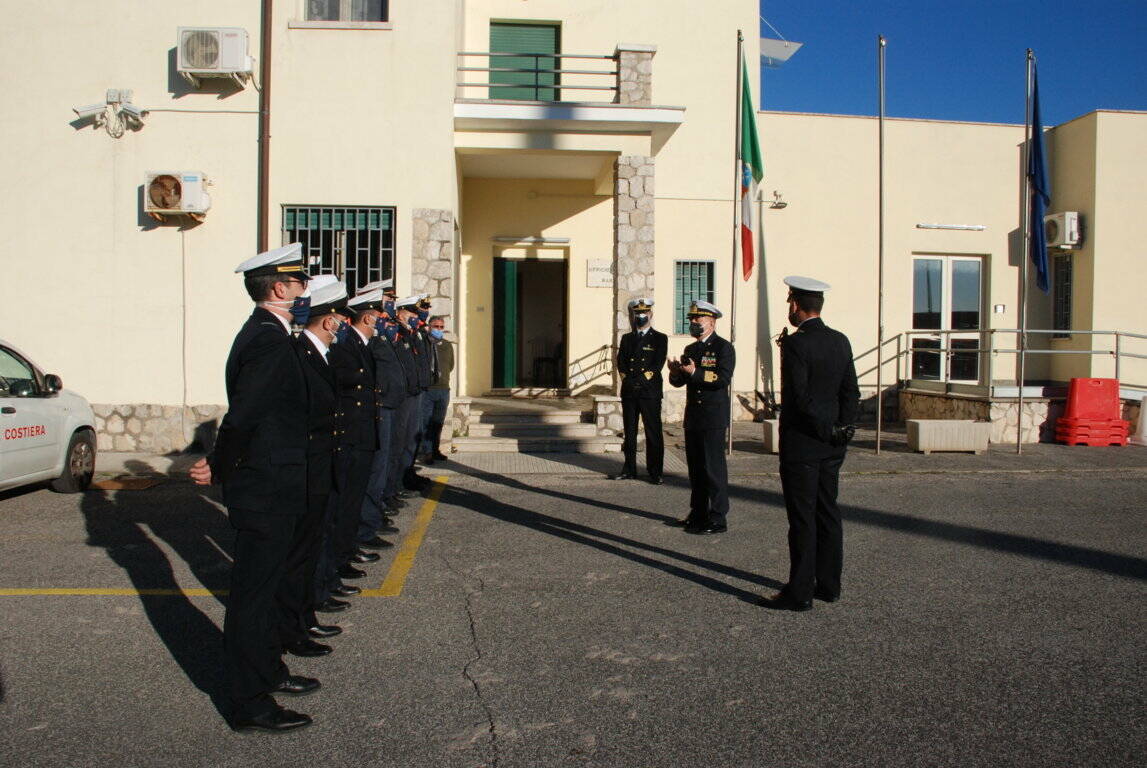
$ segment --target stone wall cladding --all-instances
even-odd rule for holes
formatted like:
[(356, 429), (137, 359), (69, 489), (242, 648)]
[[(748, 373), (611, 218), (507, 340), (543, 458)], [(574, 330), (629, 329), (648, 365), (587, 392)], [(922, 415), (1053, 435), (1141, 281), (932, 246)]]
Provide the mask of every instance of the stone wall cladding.
[(452, 211), (441, 209), (421, 209), (413, 209), (412, 223), (411, 285), (409, 292), (399, 288), (399, 296), (424, 293), (429, 294), (432, 303), (431, 314), (443, 316), (447, 330), (454, 331), (455, 300), (454, 291), (454, 228)]
[(92, 404), (95, 415), (98, 451), (106, 451), (162, 454), (185, 451), (190, 448), (202, 451), (210, 448), (216, 431), (220, 420), (227, 409), (224, 405), (173, 406), (150, 404)]
[(990, 440), (994, 443), (1015, 443), (1017, 435), (1017, 425), (1021, 432), (1023, 443), (1055, 442), (1055, 422), (1063, 413), (1064, 401), (1039, 398), (1024, 399), (1022, 415), (1019, 410), (1017, 401), (1013, 399), (991, 401), (985, 398), (955, 397), (939, 393), (929, 393), (904, 390), (899, 393), (900, 413), (901, 420), (914, 419), (971, 419), (991, 422), (992, 428)]
[(631, 48), (618, 46), (616, 53), (618, 67), (616, 103), (628, 105), (648, 106), (652, 104), (652, 60), (656, 51), (653, 46), (635, 46)]
[(614, 226), (615, 236), (614, 287), (616, 326), (615, 348), (622, 334), (630, 330), (627, 306), (630, 299), (653, 295), (655, 283), (654, 158), (645, 156), (621, 156), (615, 164)]

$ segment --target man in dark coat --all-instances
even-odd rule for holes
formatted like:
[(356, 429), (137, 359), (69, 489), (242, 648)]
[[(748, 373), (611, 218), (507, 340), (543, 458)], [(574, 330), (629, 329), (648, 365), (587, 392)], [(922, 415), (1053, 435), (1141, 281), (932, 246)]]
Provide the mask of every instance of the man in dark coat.
[(306, 513), (307, 384), (290, 332), (290, 321), (306, 322), (309, 305), (300, 244), (294, 244), (254, 256), (235, 269), (244, 274), (246, 288), (257, 307), (235, 338), (224, 370), (229, 408), (222, 421), (212, 453), (192, 467), (190, 475), (197, 484), (221, 483), (231, 525), (236, 531), (231, 582), (224, 625), (227, 678), (228, 718), (232, 728), (277, 731), (308, 725), (312, 718), (279, 706), (272, 693), (303, 694), (319, 688), (319, 681), (291, 674), (281, 659), (276, 598), (298, 521)]
[(687, 398), (684, 417), (686, 452), (691, 490), (689, 515), (675, 522), (688, 533), (704, 535), (722, 533), (727, 530), (727, 515), (729, 507), (725, 441), (730, 417), (730, 388), (735, 367), (735, 351), (732, 344), (715, 333), (715, 321), (723, 315), (712, 303), (698, 300), (689, 309), (690, 334), (698, 340), (686, 347), (680, 359), (671, 358), (669, 362), (669, 382), (676, 387), (687, 386)]
[(277, 599), (281, 612), (280, 635), (285, 651), (301, 656), (320, 655), (329, 652), (329, 647), (315, 642), (314, 637), (329, 637), (342, 633), (338, 625), (322, 625), (317, 621), (314, 582), (334, 475), (334, 457), (339, 444), (340, 422), (333, 369), (328, 361), (329, 349), (345, 319), (338, 311), (345, 306), (347, 295), (344, 282), (332, 275), (318, 275), (310, 283), (312, 303), (308, 323), (295, 342), (308, 388), (308, 422), (306, 512), (297, 526)]
[(637, 478), (636, 460), (638, 420), (639, 415), (645, 431), (646, 467), (652, 484), (662, 484), (664, 453), (664, 445), (661, 414), (663, 391), (662, 371), (667, 358), (668, 336), (652, 328), (651, 315), (654, 302), (649, 297), (631, 300), (628, 306), (633, 330), (623, 335), (620, 341), (616, 363), (621, 380), (621, 395), (624, 431), (623, 451), (624, 465), (622, 472), (612, 478), (619, 480)]
[(781, 357), (780, 472), (789, 525), (790, 575), (782, 591), (760, 599), (760, 604), (768, 608), (798, 611), (811, 610), (813, 597), (832, 603), (840, 596), (843, 549), (841, 518), (837, 502), (839, 475), (859, 407), (859, 393), (851, 347), (846, 336), (826, 326), (820, 316), (827, 284), (809, 278), (793, 276), (783, 279), (789, 287), (788, 320), (798, 331), (782, 338)]

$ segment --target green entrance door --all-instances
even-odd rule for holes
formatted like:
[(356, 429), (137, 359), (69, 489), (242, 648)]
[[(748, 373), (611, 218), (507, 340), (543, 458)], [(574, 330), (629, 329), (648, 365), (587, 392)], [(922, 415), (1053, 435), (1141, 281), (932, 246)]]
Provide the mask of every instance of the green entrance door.
[(517, 386), (518, 354), (518, 267), (520, 261), (498, 257), (494, 257), (494, 290), (493, 387), (498, 388), (512, 388)]
[(557, 101), (559, 90), (553, 86), (559, 85), (558, 75), (552, 70), (557, 70), (559, 59), (554, 56), (560, 52), (560, 27), (556, 25), (513, 23), (490, 23), (490, 53), (495, 54), (521, 54), (517, 55), (491, 55), (489, 67), (500, 71), (490, 72), (490, 84), (506, 84), (489, 88), (489, 96), (493, 99), (543, 101)]

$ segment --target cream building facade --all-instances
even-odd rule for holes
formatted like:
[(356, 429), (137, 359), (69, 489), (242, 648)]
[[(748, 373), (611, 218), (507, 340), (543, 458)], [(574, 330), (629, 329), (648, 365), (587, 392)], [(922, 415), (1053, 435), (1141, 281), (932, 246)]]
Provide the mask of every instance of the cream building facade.
[[(269, 2), (271, 45), (262, 51), (262, 3), (200, 0), (173, 5), (113, 0), (104, 3), (21, 6), (25, 24), (3, 32), (0, 60), (15, 109), (3, 122), (4, 229), (8, 235), (1, 331), (97, 405), (103, 450), (183, 449), (226, 408), (222, 370), (232, 336), (251, 307), (232, 268), (257, 250), (261, 95), (270, 95), (265, 225), (270, 246), (302, 240), (316, 270), (340, 272), (351, 287), (392, 275), (401, 292), (430, 292), (459, 346), (456, 393), (612, 394), (616, 385), (611, 360), (628, 298), (649, 294), (656, 300), (655, 325), (671, 335), (671, 355), (684, 348), (683, 308), (691, 298), (707, 298), (736, 316), (738, 418), (750, 418), (777, 381), (774, 338), (785, 325), (784, 274), (808, 274), (832, 283), (825, 319), (851, 337), (866, 395), (876, 390), (878, 195), (877, 122), (874, 118), (765, 112), (756, 116), (765, 158), (758, 266), (749, 282), (733, 277), (736, 31), (757, 29), (757, 0), (709, 4), (702, 15), (685, 0), (389, 0), (276, 0)], [(1003, 440), (1014, 386), (1020, 302), (1023, 126), (890, 119), (886, 124), (884, 388), (902, 411), (997, 416)], [(1050, 297), (1029, 289), (1029, 328), (1050, 330), (1066, 317), (1065, 333), (1031, 337), (1040, 350), (1120, 349), (1120, 380), (1147, 386), (1147, 341), (1130, 336), (1092, 337), (1078, 331), (1147, 332), (1135, 271), (1140, 254), (1138, 213), (1147, 203), (1147, 114), (1097, 111), (1048, 130), (1054, 212), (1077, 211), (1084, 226), (1079, 246), (1052, 253), (1061, 283)], [(243, 29), (255, 62), (251, 79), (185, 81), (179, 71), (179, 27)], [(201, 223), (183, 216), (157, 223), (144, 210), (150, 171), (205, 173), (212, 204)], [(1032, 440), (1055, 398), (1047, 387), (1077, 375), (1113, 376), (1114, 355), (1039, 355), (1027, 358), (1028, 397), (1045, 409), (1027, 415)], [(70, 108), (104, 100), (107, 89), (126, 89), (146, 115), (117, 138)], [(666, 397), (666, 417), (680, 416), (680, 392)], [(756, 36), (746, 36), (745, 58), (758, 59)], [(261, 57), (270, 58), (270, 81), (260, 82)]]

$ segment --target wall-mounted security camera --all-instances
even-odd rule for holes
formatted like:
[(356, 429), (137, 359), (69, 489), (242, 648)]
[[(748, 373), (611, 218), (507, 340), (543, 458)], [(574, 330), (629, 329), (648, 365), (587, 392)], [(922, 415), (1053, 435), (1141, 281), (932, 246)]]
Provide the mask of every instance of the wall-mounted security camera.
[(129, 103), (121, 103), (119, 106), (118, 111), (122, 114), (126, 115), (137, 123), (142, 124), (142, 120), (147, 111)]
[(74, 107), (73, 110), (80, 120), (96, 118), (103, 115), (106, 109), (106, 103), (94, 104), (81, 107)]

